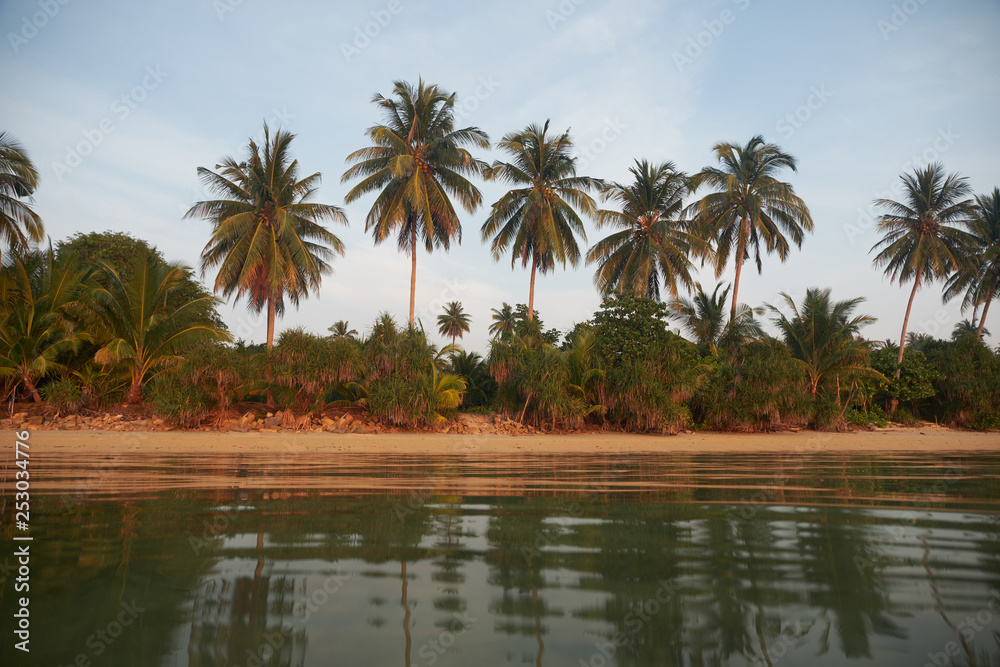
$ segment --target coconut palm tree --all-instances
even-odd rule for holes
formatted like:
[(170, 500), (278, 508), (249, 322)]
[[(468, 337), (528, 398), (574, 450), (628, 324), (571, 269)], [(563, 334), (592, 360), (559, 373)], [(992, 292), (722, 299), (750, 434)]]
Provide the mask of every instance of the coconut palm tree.
[(298, 161), (291, 157), (290, 146), (295, 136), (279, 129), (272, 135), (266, 123), (262, 147), (251, 139), (243, 162), (226, 155), (217, 167), (219, 174), (201, 166), (197, 171), (206, 189), (221, 196), (218, 200), (198, 202), (185, 214), (184, 218), (205, 218), (213, 223), (213, 234), (201, 254), (201, 272), (218, 267), (214, 289), (226, 296), (246, 297), (250, 311), (267, 310), (267, 350), (273, 349), (275, 318), (284, 312), (286, 297), (295, 306), (312, 291), (318, 291), (323, 275), (332, 272), (330, 262), (335, 255), (344, 253), (341, 240), (320, 223), (326, 221), (347, 224), (343, 211), (336, 206), (311, 202), (322, 177), (319, 171), (300, 179)]
[(587, 254), (587, 263), (599, 263), (594, 279), (595, 285), (602, 291), (625, 290), (659, 301), (661, 280), (676, 300), (679, 282), (685, 289), (693, 286), (691, 253), (706, 255), (708, 246), (701, 238), (689, 231), (686, 223), (681, 220), (684, 196), (690, 192), (690, 179), (671, 162), (654, 165), (644, 160), (637, 160), (630, 169), (633, 179), (630, 184), (612, 183), (603, 188), (603, 199), (617, 204), (622, 210), (600, 210), (597, 216), (597, 227), (611, 226), (615, 231), (595, 244)]
[(452, 197), (471, 215), (482, 203), (482, 194), (466, 177), (474, 174), (489, 179), (490, 173), (487, 163), (473, 157), (465, 147), (470, 146), (485, 150), (489, 148), (488, 135), (476, 127), (456, 129), (454, 113), (455, 95), (446, 93), (435, 85), (427, 85), (421, 78), (416, 87), (400, 80), (394, 83), (393, 98), (376, 94), (372, 100), (384, 113), (384, 123), (372, 126), (365, 132), (374, 145), (353, 152), (346, 161), (353, 164), (342, 176), (342, 182), (362, 178), (348, 193), (345, 199), (349, 204), (371, 192), (378, 191), (378, 195), (366, 218), (366, 232), (371, 232), (377, 245), (395, 233), (398, 248), (411, 256), (409, 327), (414, 328), (417, 246), (421, 240), (428, 253), (436, 247), (448, 250), (453, 239), (461, 243), (461, 224)]
[(765, 313), (764, 308), (752, 308), (744, 304), (737, 304), (736, 317), (726, 321), (726, 302), (731, 287), (723, 283), (717, 284), (712, 294), (706, 293), (700, 283), (696, 283), (694, 299), (678, 298), (673, 305), (685, 331), (692, 336), (698, 345), (712, 355), (717, 355), (720, 346), (732, 349), (763, 336), (763, 331), (754, 316)]
[[(974, 239), (974, 256), (977, 261), (969, 262), (951, 275), (945, 287), (944, 300), (948, 301), (964, 291), (962, 311), (971, 305), (976, 309), (981, 305), (983, 310), (978, 322), (976, 334), (980, 340), (984, 334), (985, 321), (992, 301), (1000, 296), (1000, 188), (995, 188), (989, 195), (977, 196), (969, 229)], [(972, 323), (976, 323), (977, 319), (974, 313)]]
[(795, 357), (803, 362), (808, 376), (810, 392), (815, 397), (818, 393), (820, 385), (825, 379), (835, 381), (839, 390), (842, 378), (846, 380), (863, 372), (867, 367), (867, 343), (857, 338), (861, 329), (875, 322), (875, 318), (867, 315), (853, 315), (854, 311), (865, 299), (861, 297), (844, 301), (832, 302), (830, 289), (809, 288), (800, 307), (787, 293), (781, 293), (784, 302), (792, 311), (791, 316), (787, 316), (774, 306), (768, 305), (768, 309), (775, 315), (773, 321), (778, 327), (785, 342)]
[(355, 329), (349, 328), (348, 321), (341, 320), (336, 322), (330, 327), (328, 329), (334, 338), (357, 338), (359, 332)]
[(783, 169), (797, 170), (797, 161), (792, 155), (783, 152), (777, 145), (766, 143), (759, 134), (743, 145), (727, 142), (718, 143), (712, 148), (721, 167), (706, 167), (693, 177), (692, 185), (696, 189), (705, 184), (714, 190), (689, 207), (689, 211), (715, 248), (714, 260), (716, 277), (721, 275), (728, 263), (731, 253), (735, 253), (736, 266), (730, 317), (735, 320), (743, 262), (753, 256), (759, 273), (762, 269), (761, 250), (777, 254), (782, 262), (786, 261), (790, 248), (789, 237), (796, 247), (801, 247), (804, 231), (813, 231), (813, 221), (809, 209), (790, 184), (778, 180), (777, 175)]
[(0, 236), (12, 250), (27, 250), (30, 242), (39, 243), (44, 237), (43, 221), (32, 209), (27, 202), (38, 186), (39, 175), (23, 147), (5, 132), (0, 132)]
[(93, 294), (92, 308), (102, 324), (107, 341), (95, 356), (97, 362), (105, 365), (117, 363), (125, 367), (131, 377), (131, 385), (126, 398), (129, 403), (141, 403), (144, 386), (160, 372), (181, 359), (180, 352), (187, 346), (199, 341), (231, 341), (231, 336), (206, 317), (207, 310), (201, 302), (216, 301), (215, 297), (207, 296), (190, 301), (178, 307), (170, 307), (166, 299), (167, 293), (181, 285), (189, 268), (175, 264), (164, 263), (153, 252), (141, 252), (135, 257), (129, 281), (123, 280), (115, 268), (105, 262), (100, 264), (106, 287), (98, 287)]
[[(967, 179), (956, 174), (946, 174), (942, 163), (936, 163), (902, 176), (904, 202), (878, 198), (874, 204), (887, 212), (878, 217), (878, 229), (884, 237), (870, 249), (882, 248), (872, 262), (878, 267), (885, 267), (885, 273), (894, 282), (914, 281), (903, 321), (897, 364), (901, 364), (905, 350), (908, 321), (916, 292), (923, 283), (946, 277), (954, 271), (968, 267), (976, 238), (957, 227), (968, 225), (971, 219), (972, 203), (968, 197), (971, 191)], [(896, 378), (900, 377), (901, 368), (897, 368)]]
[(74, 256), (56, 260), (50, 247), (47, 252), (12, 253), (0, 273), (0, 377), (14, 378), (14, 387), (23, 386), (37, 404), (42, 401), (36, 383), (51, 373), (63, 369), (60, 359), (61, 353), (76, 350), (81, 342), (92, 339), (78, 324), (76, 318), (90, 283), (91, 271), (81, 266)]
[(575, 159), (570, 154), (573, 144), (567, 131), (557, 136), (549, 136), (549, 120), (542, 126), (531, 124), (521, 131), (507, 134), (498, 144), (499, 148), (513, 157), (512, 162), (495, 161), (492, 168), (497, 177), (509, 183), (523, 186), (509, 191), (496, 202), (481, 229), (483, 241), (490, 240), (494, 262), (510, 247), (513, 266), (519, 259), (524, 267), (531, 265), (529, 300), (527, 306), (528, 320), (532, 320), (536, 272), (546, 273), (554, 269), (556, 262), (576, 266), (581, 255), (574, 235), (587, 239), (583, 224), (575, 208), (592, 217), (596, 216), (596, 203), (586, 192), (602, 185), (599, 180), (576, 175)]
[(463, 306), (460, 302), (454, 301), (445, 305), (445, 310), (444, 314), (438, 316), (437, 320), (439, 327), (439, 333), (443, 336), (450, 336), (452, 339), (452, 345), (455, 346), (457, 337), (463, 337), (464, 333), (470, 331), (470, 316), (464, 312)]
[(514, 332), (517, 320), (516, 314), (514, 310), (508, 303), (503, 302), (501, 309), (491, 309), (492, 315), (492, 323), (489, 327), (489, 334), (494, 337), (510, 335)]

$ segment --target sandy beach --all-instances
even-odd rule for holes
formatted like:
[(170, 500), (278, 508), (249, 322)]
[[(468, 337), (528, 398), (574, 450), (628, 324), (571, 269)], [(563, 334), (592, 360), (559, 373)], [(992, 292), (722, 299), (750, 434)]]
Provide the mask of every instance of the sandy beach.
[(111, 455), (124, 453), (189, 454), (193, 455), (286, 452), (327, 454), (340, 453), (361, 454), (365, 453), (419, 455), (540, 453), (548, 454), (657, 453), (682, 452), (805, 452), (1000, 451), (1000, 433), (963, 431), (927, 425), (919, 428), (901, 428), (843, 433), (806, 431), (753, 434), (734, 434), (703, 432), (666, 436), (607, 433), (514, 436), (496, 435), (458, 435), (426, 433), (365, 435), (317, 433), (114, 432), (110, 431), (40, 431), (31, 433), (32, 454), (41, 457), (48, 453), (64, 455)]

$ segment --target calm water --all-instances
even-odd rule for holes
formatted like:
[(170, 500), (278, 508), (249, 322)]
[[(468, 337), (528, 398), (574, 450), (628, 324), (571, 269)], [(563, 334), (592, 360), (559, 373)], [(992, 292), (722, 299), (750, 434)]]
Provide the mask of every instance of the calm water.
[[(135, 455), (93, 461), (88, 468), (69, 460), (33, 461), (31, 593), (32, 652), (26, 660), (4, 631), (0, 665), (283, 666), (699, 665), (999, 665), (1000, 654), (1000, 455), (642, 455), (606, 457), (346, 456), (320, 461), (298, 453), (268, 467), (256, 456), (207, 456), (195, 461)], [(9, 628), (16, 602), (10, 570), (0, 590), (3, 628)], [(12, 527), (4, 523), (4, 560), (12, 562)], [(4, 521), (12, 501), (6, 480)]]

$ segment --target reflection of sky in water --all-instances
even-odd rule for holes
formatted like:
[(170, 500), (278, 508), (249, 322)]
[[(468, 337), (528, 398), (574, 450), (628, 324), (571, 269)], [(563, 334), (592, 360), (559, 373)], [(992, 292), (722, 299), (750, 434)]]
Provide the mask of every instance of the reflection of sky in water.
[[(59, 629), (31, 658), (62, 666), (83, 653), (97, 665), (283, 666), (330, 665), (713, 665), (922, 665), (952, 647), (954, 665), (995, 665), (1000, 658), (1000, 616), (987, 611), (992, 591), (1000, 587), (1000, 526), (997, 478), (1000, 456), (963, 457), (964, 476), (949, 479), (947, 492), (929, 502), (923, 490), (941, 457), (786, 456), (727, 456), (725, 469), (717, 458), (633, 456), (623, 476), (635, 483), (627, 492), (580, 488), (587, 475), (608, 480), (607, 462), (593, 457), (547, 468), (535, 460), (527, 475), (509, 466), (476, 473), (477, 483), (513, 486), (512, 496), (464, 494), (452, 460), (421, 461), (423, 493), (334, 493), (329, 489), (178, 489), (117, 498), (87, 499), (70, 509), (55, 495), (38, 497), (32, 609), (39, 627)], [(122, 601), (136, 599), (147, 611), (98, 657), (87, 645), (89, 635), (112, 620)], [(394, 465), (351, 468), (358, 479), (383, 479), (391, 486), (412, 472)], [(684, 478), (671, 486), (640, 487), (638, 481)], [(777, 465), (788, 479), (781, 487), (767, 486)], [(7, 646), (0, 649), (4, 665), (20, 664)], [(5, 587), (1, 611), (7, 615), (12, 598)], [(570, 492), (555, 481), (572, 477)]]

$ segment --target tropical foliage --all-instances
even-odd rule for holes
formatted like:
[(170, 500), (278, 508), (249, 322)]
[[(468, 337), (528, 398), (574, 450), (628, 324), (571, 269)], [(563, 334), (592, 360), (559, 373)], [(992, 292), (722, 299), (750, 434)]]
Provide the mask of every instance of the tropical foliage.
[(323, 275), (332, 272), (331, 261), (334, 255), (344, 253), (341, 240), (322, 225), (324, 221), (347, 223), (342, 210), (336, 206), (311, 202), (321, 179), (319, 171), (300, 179), (298, 161), (292, 157), (290, 146), (296, 136), (280, 129), (273, 134), (265, 123), (263, 146), (251, 139), (243, 161), (225, 155), (218, 167), (219, 173), (200, 166), (198, 173), (205, 188), (221, 197), (216, 200), (198, 202), (186, 213), (185, 218), (205, 218), (213, 224), (212, 236), (201, 255), (202, 273), (217, 268), (214, 290), (226, 297), (246, 298), (251, 312), (267, 311), (267, 348), (273, 347), (276, 316), (284, 312), (286, 298), (295, 306), (311, 292), (318, 290)]
[[(4, 243), (13, 251), (27, 251), (31, 243), (40, 243), (44, 237), (44, 228), (41, 218), (30, 206), (31, 197), (37, 188), (39, 181), (39, 174), (24, 148), (5, 132), (0, 132), (0, 242)], [(4, 247), (0, 244), (0, 260)]]
[(524, 268), (531, 264), (529, 296), (527, 307), (528, 319), (533, 318), (535, 279), (537, 271), (544, 274), (554, 270), (556, 263), (577, 265), (582, 254), (575, 237), (587, 238), (584, 226), (577, 210), (591, 217), (596, 216), (597, 206), (588, 193), (602, 184), (597, 180), (577, 175), (575, 161), (571, 154), (573, 144), (568, 132), (553, 136), (549, 134), (549, 120), (542, 125), (531, 124), (521, 131), (506, 134), (496, 146), (512, 157), (510, 162), (494, 161), (493, 172), (500, 181), (520, 186), (509, 191), (495, 203), (481, 229), (482, 239), (490, 242), (494, 262), (510, 249), (512, 268), (519, 260)]
[(354, 164), (343, 174), (342, 182), (361, 179), (346, 195), (346, 202), (351, 203), (372, 192), (379, 193), (366, 218), (366, 231), (371, 232), (377, 245), (394, 235), (400, 250), (409, 254), (411, 259), (409, 326), (414, 327), (417, 254), (418, 240), (429, 253), (437, 246), (447, 251), (453, 239), (461, 242), (461, 224), (452, 199), (471, 214), (482, 204), (482, 194), (469, 180), (469, 176), (489, 177), (491, 173), (486, 163), (473, 157), (467, 148), (489, 149), (488, 135), (476, 127), (457, 128), (455, 124), (455, 96), (421, 80), (415, 86), (403, 81), (395, 81), (392, 98), (376, 94), (372, 100), (383, 112), (383, 123), (370, 127), (366, 134), (373, 144), (349, 155), (347, 161)]
[(471, 318), (464, 310), (460, 302), (455, 301), (445, 305), (445, 312), (437, 318), (439, 332), (443, 337), (452, 337), (452, 345), (455, 345), (456, 338), (463, 337), (464, 333), (469, 332)]

